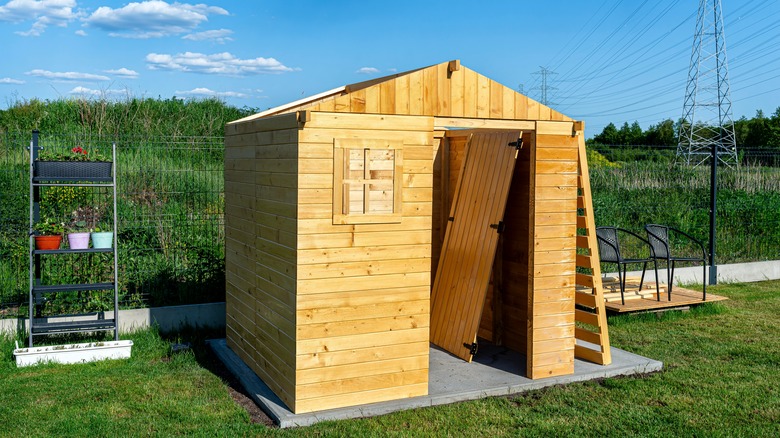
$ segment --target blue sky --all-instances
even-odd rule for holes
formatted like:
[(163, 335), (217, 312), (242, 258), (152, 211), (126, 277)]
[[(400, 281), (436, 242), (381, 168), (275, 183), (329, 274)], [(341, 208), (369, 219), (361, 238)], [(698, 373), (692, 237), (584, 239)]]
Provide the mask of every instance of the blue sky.
[[(343, 85), (454, 59), (491, 78), (540, 101), (542, 81), (541, 68), (549, 69), (547, 94), (551, 107), (585, 122), (588, 137), (600, 132), (606, 124), (638, 121), (643, 128), (667, 118), (681, 117), (698, 2), (694, 0), (494, 1), (295, 1), (207, 1), (203, 3), (152, 1), (0, 0), (0, 41), (5, 59), (0, 68), (0, 109), (28, 99), (161, 97), (196, 98), (216, 96), (235, 106), (265, 109)], [(780, 7), (777, 0), (723, 0), (723, 4), (734, 119), (753, 116), (759, 108), (769, 115), (780, 106)]]

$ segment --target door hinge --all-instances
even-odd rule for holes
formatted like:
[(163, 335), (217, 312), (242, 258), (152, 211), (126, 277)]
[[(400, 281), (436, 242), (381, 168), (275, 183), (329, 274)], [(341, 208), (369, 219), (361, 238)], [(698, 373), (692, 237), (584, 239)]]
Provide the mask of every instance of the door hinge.
[(490, 228), (496, 229), (499, 234), (503, 233), (505, 229), (505, 223), (502, 221), (500, 221), (496, 224), (492, 224), (491, 223)]
[(521, 136), (517, 141), (508, 143), (507, 146), (513, 147), (516, 149), (515, 152), (515, 157), (513, 158), (517, 159), (520, 151), (523, 145), (523, 141)]
[(518, 140), (517, 141), (508, 143), (507, 146), (511, 147), (515, 147), (518, 151), (519, 150), (521, 149), (523, 145), (523, 141), (522, 138), (518, 138)]
[(463, 344), (465, 348), (468, 348), (471, 355), (473, 356), (477, 354), (478, 350), (478, 344), (475, 342), (474, 342), (470, 344), (469, 343), (465, 343)]

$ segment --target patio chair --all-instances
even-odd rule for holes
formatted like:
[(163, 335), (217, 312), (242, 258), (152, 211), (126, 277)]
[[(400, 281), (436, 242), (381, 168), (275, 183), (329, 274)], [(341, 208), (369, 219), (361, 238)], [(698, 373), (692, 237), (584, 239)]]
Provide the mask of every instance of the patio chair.
[[(626, 234), (644, 243), (652, 251), (648, 241), (631, 231), (616, 227), (596, 227), (596, 234), (601, 263), (614, 263), (617, 265), (619, 284), (621, 296), (621, 303), (625, 305), (625, 295), (627, 264), (643, 264), (641, 277), (639, 287), (640, 292), (644, 281), (647, 264), (653, 258), (626, 258), (621, 251), (621, 247), (619, 238), (619, 234)], [(658, 301), (660, 299), (660, 293), (657, 285), (656, 285)]]
[[(652, 249), (651, 256), (655, 266), (656, 284), (659, 281), (657, 264), (659, 260), (666, 260), (668, 301), (671, 301), (671, 297), (673, 285), (674, 271), (676, 262), (701, 262), (703, 270), (703, 296), (702, 300), (706, 302), (706, 252), (702, 243), (690, 235), (680, 230), (664, 225), (650, 224), (645, 226), (649, 243)], [(670, 247), (670, 235), (676, 238), (682, 237), (700, 247), (701, 251), (701, 257), (697, 256), (680, 256), (672, 254)]]

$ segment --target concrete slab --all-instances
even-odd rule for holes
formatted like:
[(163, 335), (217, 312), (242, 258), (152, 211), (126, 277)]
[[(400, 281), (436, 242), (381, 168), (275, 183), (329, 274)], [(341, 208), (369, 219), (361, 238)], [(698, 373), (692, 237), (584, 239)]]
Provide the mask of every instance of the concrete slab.
[(207, 341), (209, 345), (226, 366), (241, 382), (258, 405), (282, 428), (311, 425), (321, 421), (336, 420), (381, 415), (402, 410), (439, 405), (494, 396), (504, 396), (556, 385), (602, 378), (660, 371), (663, 366), (661, 362), (617, 349), (612, 347), (612, 365), (603, 366), (575, 359), (575, 371), (573, 375), (532, 380), (525, 377), (525, 357), (506, 348), (480, 344), (480, 350), (472, 363), (468, 363), (433, 346), (430, 353), (429, 395), (394, 401), (370, 404), (354, 407), (334, 409), (305, 414), (293, 414), (263, 382), (226, 344), (224, 339)]

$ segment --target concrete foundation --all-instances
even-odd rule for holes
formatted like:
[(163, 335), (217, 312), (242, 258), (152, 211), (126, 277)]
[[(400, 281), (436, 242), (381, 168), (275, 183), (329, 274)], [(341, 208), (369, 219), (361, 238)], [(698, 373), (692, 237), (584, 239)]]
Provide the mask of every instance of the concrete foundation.
[(505, 396), (556, 385), (595, 379), (660, 371), (664, 365), (660, 362), (614, 348), (611, 349), (613, 364), (603, 366), (575, 359), (575, 371), (573, 375), (532, 380), (525, 377), (525, 356), (505, 348), (483, 344), (471, 364), (432, 346), (430, 352), (429, 375), (429, 395), (400, 400), (301, 414), (293, 414), (252, 370), (227, 346), (224, 339), (207, 341), (215, 353), (239, 380), (257, 404), (281, 427), (307, 426), (322, 421), (375, 416), (408, 409), (433, 406), (494, 396)]

